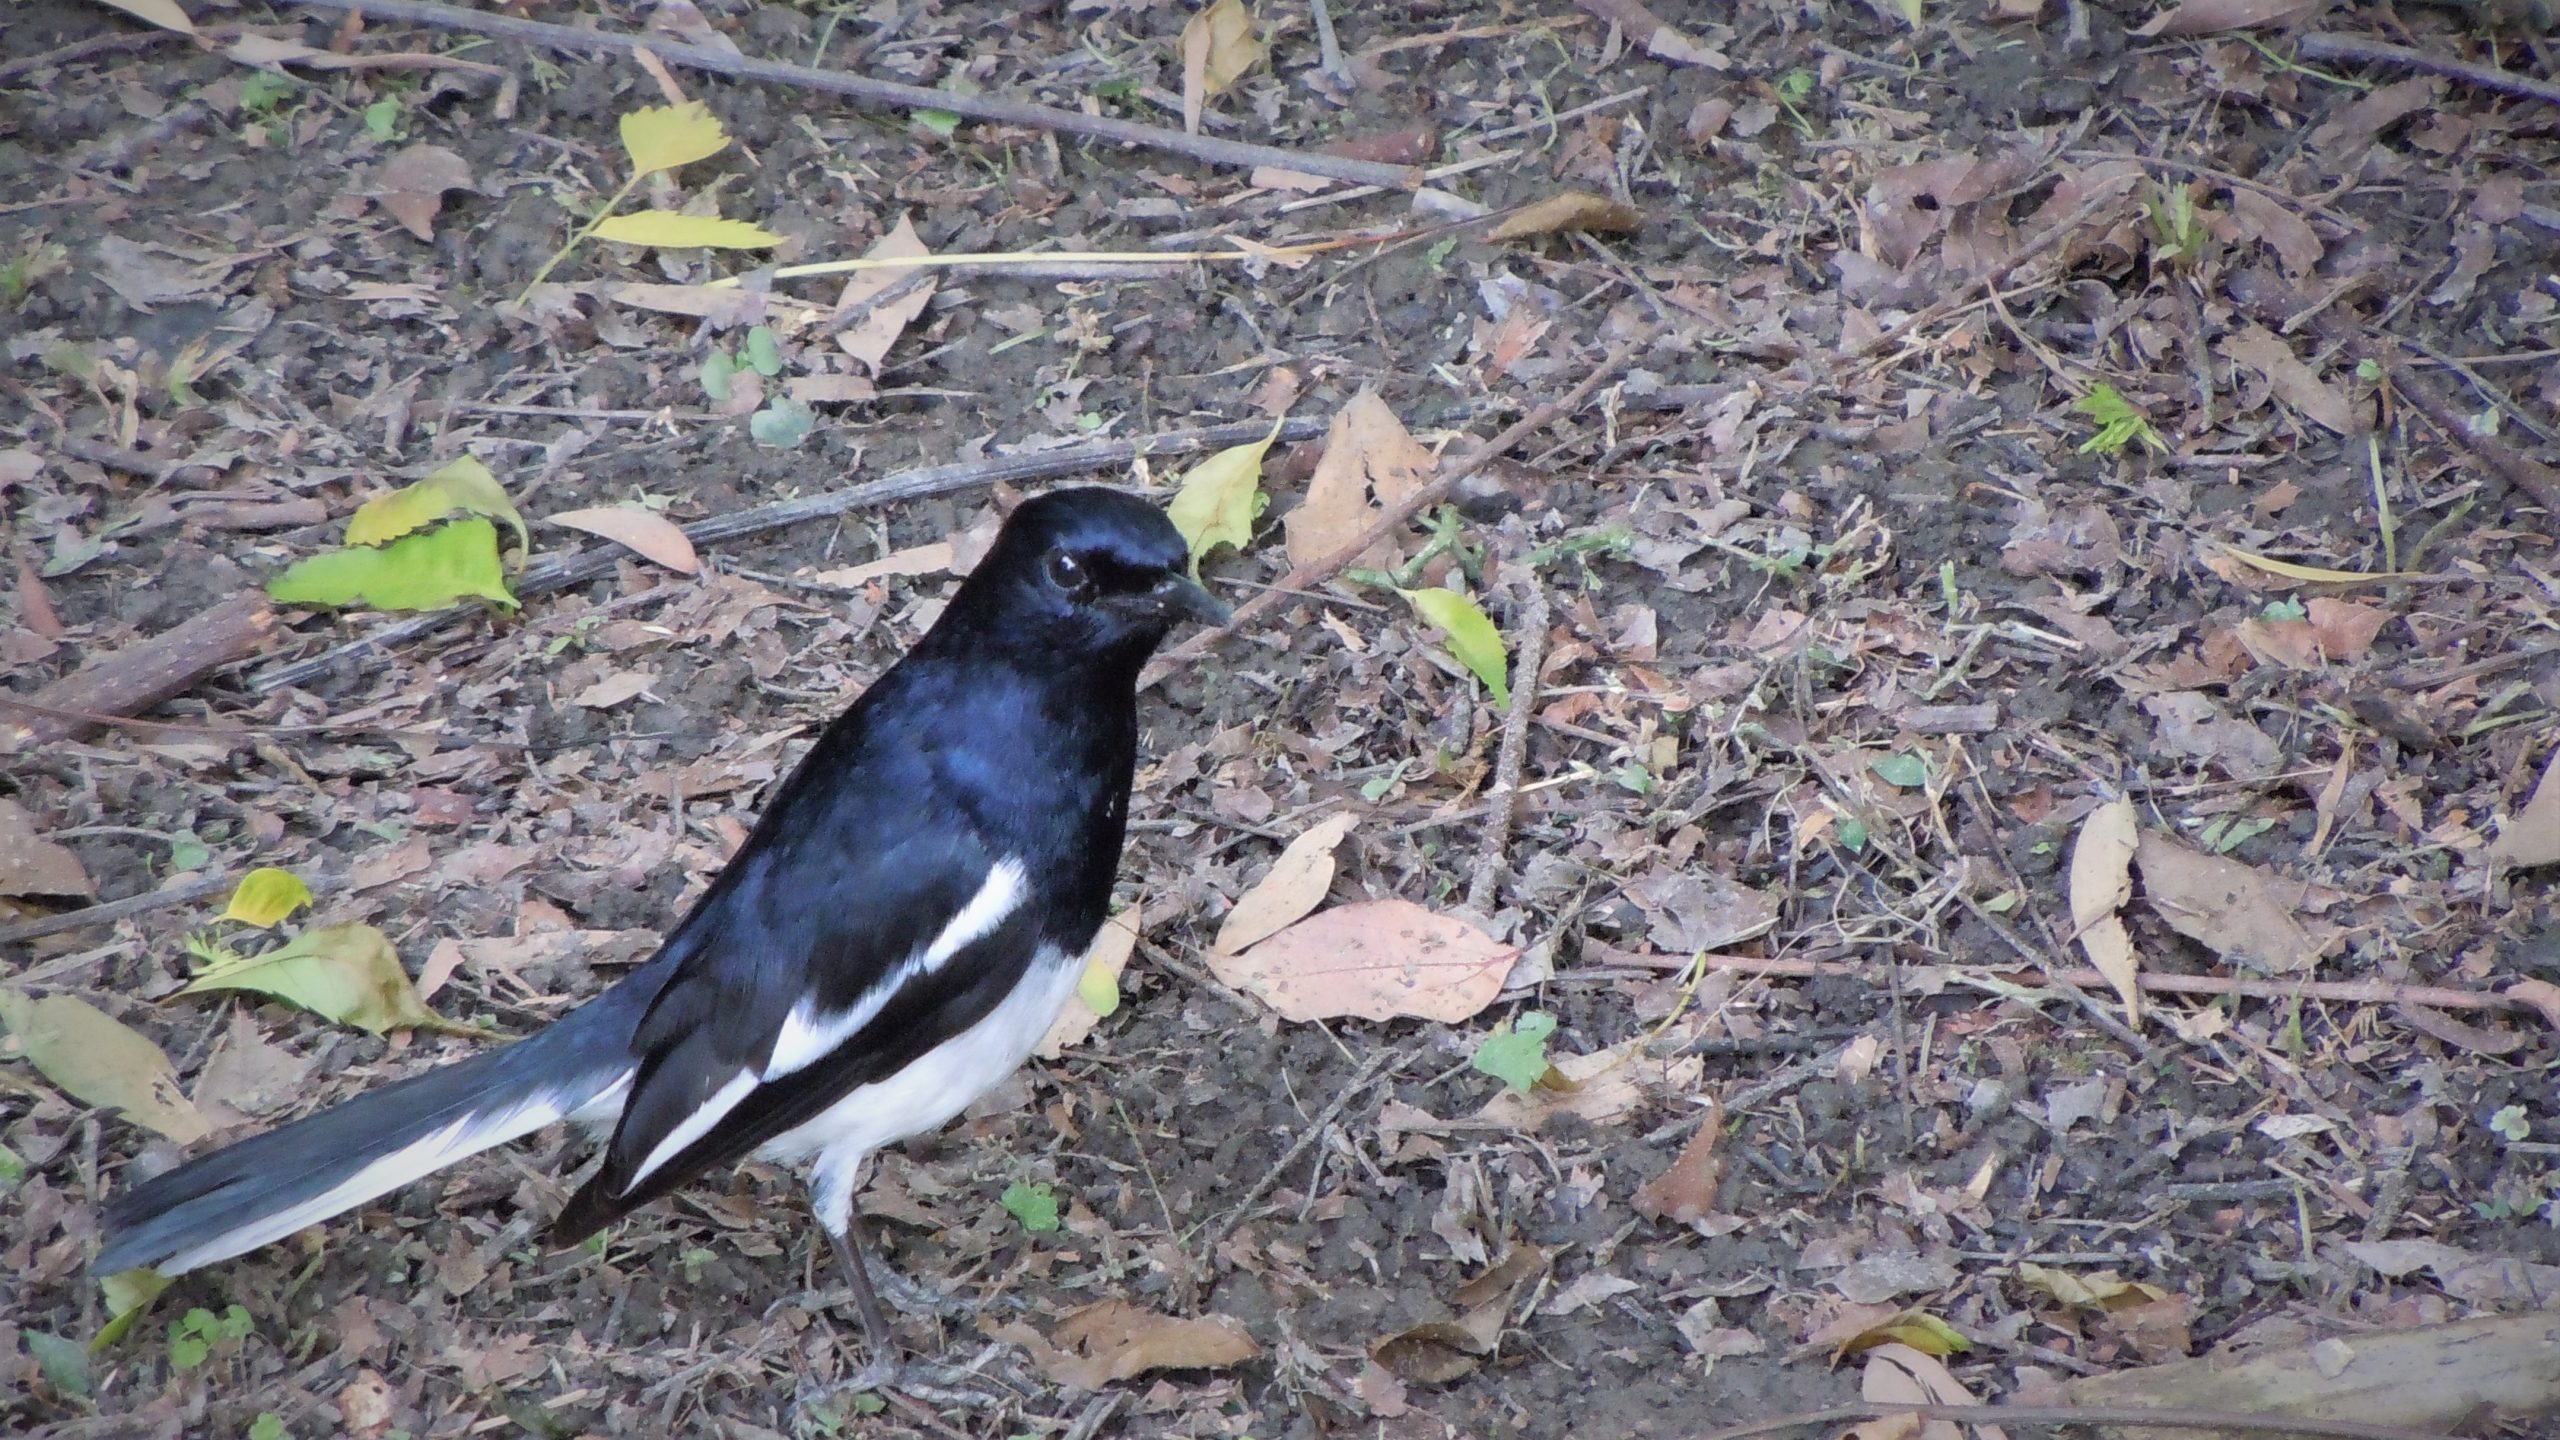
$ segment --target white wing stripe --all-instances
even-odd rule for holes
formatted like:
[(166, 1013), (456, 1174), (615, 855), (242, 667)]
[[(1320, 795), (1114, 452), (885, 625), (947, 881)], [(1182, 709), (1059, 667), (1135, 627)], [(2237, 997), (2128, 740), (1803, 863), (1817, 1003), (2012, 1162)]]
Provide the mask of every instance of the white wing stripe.
[(753, 1071), (742, 1070), (706, 1100), (703, 1106), (687, 1117), (667, 1134), (634, 1172), (622, 1189), (626, 1195), (652, 1172), (707, 1132), (731, 1111), (758, 1083)]
[(1027, 876), (1019, 860), (1008, 857), (992, 867), (980, 888), (926, 948), (900, 963), (885, 979), (845, 1012), (822, 1017), (816, 1012), (814, 999), (804, 999), (789, 1013), (760, 1074), (768, 1083), (815, 1064), (870, 1022), (898, 990), (917, 977), (939, 970), (961, 951), (992, 933), (1023, 904), (1028, 892)]

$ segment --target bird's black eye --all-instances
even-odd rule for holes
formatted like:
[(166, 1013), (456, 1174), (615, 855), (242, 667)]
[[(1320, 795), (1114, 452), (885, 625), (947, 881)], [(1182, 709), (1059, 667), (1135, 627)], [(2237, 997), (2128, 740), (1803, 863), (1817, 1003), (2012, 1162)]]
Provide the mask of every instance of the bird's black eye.
[(1048, 565), (1049, 581), (1060, 590), (1072, 594), (1081, 592), (1089, 586), (1089, 578), (1085, 567), (1071, 553), (1059, 552), (1051, 556)]

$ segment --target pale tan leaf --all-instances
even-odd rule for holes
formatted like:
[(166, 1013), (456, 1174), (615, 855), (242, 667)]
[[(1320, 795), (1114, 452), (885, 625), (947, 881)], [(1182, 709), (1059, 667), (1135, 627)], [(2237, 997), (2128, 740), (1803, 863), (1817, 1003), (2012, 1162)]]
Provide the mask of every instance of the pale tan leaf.
[(2085, 818), (2075, 841), (2070, 867), (2069, 894), (2075, 936), (2126, 1006), (2129, 1023), (2138, 1027), (2142, 1016), (2137, 957), (2117, 914), (2130, 895), (2130, 864), (2139, 843), (2135, 812), (2129, 798), (2120, 797), (2098, 806)]
[(1222, 921), (1213, 949), (1220, 954), (1235, 954), (1300, 920), (1322, 903), (1329, 891), (1336, 871), (1334, 850), (1357, 823), (1357, 813), (1345, 812), (1326, 818), (1291, 840), (1261, 879), (1240, 898)]
[(879, 579), (937, 574), (953, 570), (955, 565), (955, 548), (952, 541), (943, 540), (910, 547), (862, 564), (819, 572), (811, 578), (821, 583), (849, 588), (861, 587)]
[(998, 1338), (1022, 1346), (1050, 1379), (1075, 1391), (1093, 1391), (1155, 1369), (1223, 1369), (1253, 1358), (1262, 1353), (1240, 1322), (1219, 1314), (1185, 1318), (1163, 1315), (1113, 1298), (1068, 1313), (1057, 1326), (1053, 1343), (1022, 1322), (1012, 1322), (991, 1332)]
[(105, 4), (160, 28), (188, 35), (196, 34), (196, 28), (187, 13), (173, 0), (101, 0)]
[(686, 574), (698, 573), (701, 565), (694, 547), (680, 526), (653, 511), (629, 505), (579, 509), (546, 516), (548, 522), (607, 539), (669, 569)]
[(1485, 238), (1497, 242), (1570, 231), (1594, 233), (1633, 233), (1641, 227), (1643, 216), (1636, 209), (1587, 192), (1571, 189), (1525, 207), (1496, 224)]
[(2180, 0), (2179, 4), (2131, 32), (2139, 36), (2193, 36), (2264, 27), (2284, 23), (2325, 5), (2327, 0)]
[(608, 675), (586, 687), (573, 697), (572, 703), (588, 708), (607, 709), (627, 702), (647, 692), (658, 678), (653, 672), (638, 670), (623, 670)]
[(0, 988), (0, 1025), (5, 1025), (16, 1053), (56, 1086), (84, 1103), (116, 1109), (129, 1119), (184, 1145), (209, 1133), (206, 1122), (180, 1088), (173, 1065), (153, 1042), (81, 999), (64, 994), (35, 998), (21, 991)]
[(1409, 1016), (1455, 1023), (1475, 1015), (1497, 996), (1517, 948), (1500, 944), (1472, 924), (1399, 898), (1352, 903), (1316, 913), (1238, 955), (1211, 955), (1209, 963), (1222, 982), (1262, 998), (1285, 1018), (1301, 1021), (1348, 1016), (1378, 1019)]
[[(836, 316), (859, 316), (859, 320), (836, 331), (837, 344), (876, 375), (896, 341), (932, 299), (938, 284), (931, 271), (891, 267), (856, 272), (847, 281), (837, 299)], [(932, 253), (919, 237), (909, 216), (902, 215), (897, 225), (865, 252), (865, 259), (906, 259), (926, 257)]]
[(2142, 833), (2135, 857), (2150, 906), (2174, 928), (2229, 960), (2277, 975), (2308, 972), (2333, 936), (2316, 933), (2298, 917), (2296, 901), (2305, 887), (2238, 860), (2200, 853), (2156, 832)]
[(40, 838), (36, 818), (14, 800), (0, 798), (0, 896), (70, 896), (93, 898), (97, 891), (75, 852), (61, 844)]
[(2320, 373), (2296, 354), (2290, 344), (2263, 326), (2253, 324), (2223, 338), (2215, 348), (2228, 359), (2264, 374), (2275, 396), (2286, 405), (2336, 433), (2347, 434), (2356, 428), (2355, 407), (2343, 390), (2321, 378)]
[(2498, 832), (2487, 848), (2487, 855), (2495, 862), (2510, 866), (2535, 866), (2560, 862), (2560, 749), (2554, 749), (2530, 797), (2518, 812), (2501, 820)]
[[(1293, 565), (1306, 566), (1327, 559), (1362, 534), (1385, 511), (1429, 483), (1437, 463), (1373, 389), (1363, 389), (1334, 418), (1304, 500), (1283, 519), (1286, 551)], [(1357, 563), (1383, 569), (1395, 563), (1392, 542), (1382, 542)]]
[(1559, 1116), (1571, 1116), (1591, 1125), (1605, 1124), (1627, 1115), (1657, 1091), (1682, 1095), (1694, 1089), (1704, 1064), (1697, 1056), (1678, 1057), (1666, 1062), (1644, 1056), (1648, 1036), (1639, 1036), (1590, 1054), (1553, 1056), (1548, 1076), (1525, 1095), (1504, 1088), (1476, 1113), (1475, 1120), (1532, 1133)]

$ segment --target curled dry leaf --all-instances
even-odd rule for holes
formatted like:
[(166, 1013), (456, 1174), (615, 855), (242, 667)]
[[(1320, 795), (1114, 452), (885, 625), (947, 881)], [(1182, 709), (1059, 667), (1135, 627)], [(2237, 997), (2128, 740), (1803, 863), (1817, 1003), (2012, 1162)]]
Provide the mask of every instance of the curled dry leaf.
[[(1866, 1352), (1866, 1365), (1862, 1375), (1862, 1398), (1875, 1402), (1974, 1405), (1980, 1402), (1941, 1361), (1906, 1344), (1880, 1345)], [(1964, 1440), (1967, 1428), (1950, 1421), (1930, 1420), (1914, 1431), (1902, 1422), (1908, 1417), (1886, 1417), (1862, 1423), (1849, 1433), (1859, 1440)], [(1980, 1440), (2005, 1440), (2005, 1433), (1995, 1426), (1975, 1426), (1971, 1432)]]
[(2332, 937), (2314, 933), (2297, 915), (2295, 899), (2305, 887), (2235, 859), (2203, 854), (2155, 832), (2142, 833), (2135, 856), (2150, 904), (2171, 926), (2226, 959), (2277, 975), (2309, 971)]
[(77, 997), (62, 994), (38, 998), (16, 990), (0, 990), (0, 1017), (20, 1057), (66, 1093), (88, 1104), (116, 1109), (134, 1121), (184, 1145), (204, 1137), (210, 1128), (179, 1086), (173, 1066), (162, 1051), (147, 1038)]
[(1335, 849), (1357, 823), (1356, 813), (1344, 812), (1320, 821), (1290, 841), (1261, 879), (1237, 901), (1222, 922), (1214, 946), (1216, 953), (1235, 954), (1299, 921), (1324, 901), (1336, 873)]
[(2497, 834), (2486, 849), (2490, 859), (2506, 866), (2535, 866), (2560, 862), (2560, 749), (2554, 749), (2529, 799), (2518, 812), (2502, 820)]
[[(1304, 500), (1283, 519), (1286, 551), (1293, 565), (1306, 566), (1326, 560), (1360, 536), (1387, 508), (1398, 504), (1429, 482), (1436, 464), (1433, 454), (1418, 442), (1374, 390), (1363, 390), (1334, 418)], [(1357, 562), (1374, 569), (1394, 564), (1392, 545), (1383, 543)]]
[(1498, 242), (1572, 231), (1622, 234), (1633, 233), (1641, 227), (1643, 215), (1634, 208), (1585, 191), (1569, 190), (1522, 208), (1496, 224), (1487, 234), (1488, 241)]
[(1239, 1321), (1220, 1315), (1183, 1318), (1164, 1315), (1117, 1300), (1108, 1300), (1071, 1312), (1057, 1325), (1053, 1343), (1020, 1321), (993, 1330), (995, 1337), (1022, 1346), (1051, 1380), (1073, 1389), (1089, 1392), (1152, 1370), (1221, 1368), (1238, 1364), (1262, 1353)]
[(1452, 1023), (1474, 1016), (1497, 996), (1517, 948), (1500, 944), (1471, 923), (1397, 898), (1338, 906), (1309, 917), (1236, 955), (1210, 955), (1210, 967), (1223, 983), (1260, 997), (1286, 1019), (1303, 1021), (1348, 1016), (1382, 1020), (1403, 1015)]
[(1455, 1317), (1425, 1322), (1377, 1341), (1370, 1348), (1375, 1363), (1408, 1383), (1442, 1385), (1473, 1372), (1493, 1349), (1514, 1302), (1546, 1271), (1551, 1253), (1534, 1245), (1514, 1245), (1502, 1259), (1448, 1296)]
[(95, 897), (95, 888), (78, 856), (66, 846), (40, 838), (35, 817), (14, 801), (0, 797), (0, 896), (31, 896), (35, 895)]
[(666, 518), (642, 507), (623, 505), (580, 509), (547, 516), (549, 522), (607, 539), (665, 567), (686, 574), (695, 574), (701, 568), (697, 552), (682, 528)]
[(2096, 808), (2085, 818), (2075, 841), (2070, 867), (2069, 892), (2074, 931), (2096, 968), (2106, 977), (2126, 1007), (2129, 1024), (2140, 1026), (2141, 994), (2138, 977), (2138, 959), (2118, 913), (2130, 894), (2130, 864), (2139, 843), (2135, 812), (2130, 799), (2119, 797)]
[(368, 194), (417, 239), (432, 242), (435, 223), (447, 191), (473, 189), (474, 179), (469, 163), (455, 152), (443, 146), (422, 143), (410, 145), (386, 160), (374, 176)]

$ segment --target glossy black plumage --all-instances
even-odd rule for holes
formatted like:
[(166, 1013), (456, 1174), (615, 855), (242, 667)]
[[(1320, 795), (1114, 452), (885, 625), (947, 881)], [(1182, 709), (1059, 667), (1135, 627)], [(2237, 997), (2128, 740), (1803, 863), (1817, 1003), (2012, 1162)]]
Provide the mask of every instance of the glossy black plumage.
[[(115, 1197), (97, 1269), (190, 1268), (264, 1243), (485, 1148), (570, 1116), (612, 1130), (602, 1163), (553, 1224), (554, 1235), (574, 1240), (705, 1171), (757, 1153), (811, 1161), (818, 1214), (842, 1253), (858, 1246), (850, 1192), (869, 1150), (947, 1117), (1013, 1069), (1072, 984), (1074, 966), (1103, 920), (1120, 850), (1136, 747), (1135, 676), (1172, 625), (1219, 610), (1184, 574), (1184, 543), (1154, 507), (1114, 491), (1057, 491), (1022, 504), (931, 631), (826, 731), (770, 802), (750, 838), (650, 961), (594, 1000), (522, 1043), (427, 1072), (182, 1166)], [(853, 1275), (868, 1323), (877, 1321), (857, 1262)]]

